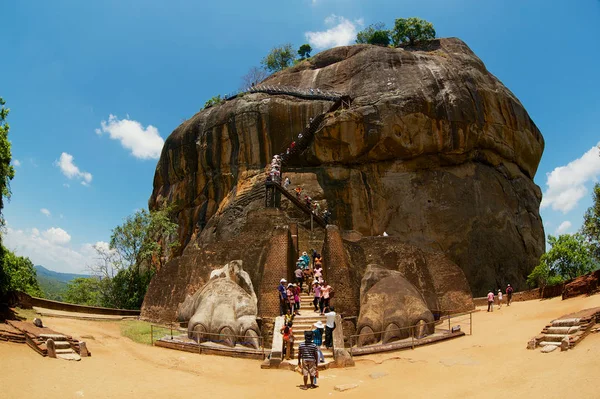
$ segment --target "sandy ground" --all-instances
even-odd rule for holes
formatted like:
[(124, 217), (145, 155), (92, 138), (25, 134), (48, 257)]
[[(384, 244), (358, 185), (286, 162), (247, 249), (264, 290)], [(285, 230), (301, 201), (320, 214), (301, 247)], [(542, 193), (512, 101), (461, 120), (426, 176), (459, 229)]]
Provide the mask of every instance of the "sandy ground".
[[(564, 314), (600, 305), (600, 295), (563, 300), (559, 298), (541, 301), (518, 302), (491, 313), (481, 311), (473, 315), (473, 335), (415, 349), (357, 358), (357, 367), (322, 371), (318, 390), (300, 391), (301, 376), (291, 371), (277, 370), (261, 370), (259, 361), (245, 360), (188, 353), (137, 344), (120, 336), (118, 322), (46, 318), (45, 323), (53, 329), (79, 337), (92, 335), (94, 339), (84, 338), (94, 355), (77, 363), (41, 357), (25, 345), (0, 342), (0, 398), (207, 398), (336, 397), (359, 398), (369, 397), (394, 398), (398, 397), (423, 398), (530, 398), (598, 397), (597, 379), (600, 355), (600, 334), (591, 334), (573, 350), (546, 354), (525, 349), (527, 340), (538, 334), (547, 322)], [(343, 392), (334, 391), (334, 385), (357, 383), (357, 388)], [(373, 374), (385, 375), (374, 379)]]

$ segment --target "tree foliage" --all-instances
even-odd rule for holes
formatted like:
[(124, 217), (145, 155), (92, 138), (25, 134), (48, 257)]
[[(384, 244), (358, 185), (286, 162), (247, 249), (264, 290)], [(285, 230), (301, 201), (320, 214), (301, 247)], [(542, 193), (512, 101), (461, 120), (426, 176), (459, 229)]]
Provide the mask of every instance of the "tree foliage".
[(356, 43), (359, 44), (372, 44), (377, 45), (388, 46), (391, 40), (389, 31), (385, 29), (385, 24), (381, 22), (377, 22), (379, 23), (372, 24), (357, 34)]
[(302, 45), (301, 45), (298, 51), (298, 54), (302, 60), (303, 60), (310, 57), (310, 53), (312, 52), (312, 47), (308, 44), (304, 44)]
[(431, 23), (422, 19), (413, 17), (407, 19), (401, 18), (395, 20), (394, 28), (391, 33), (393, 45), (398, 46), (402, 43), (407, 43), (411, 46), (420, 41), (434, 39), (436, 35), (435, 29)]
[(80, 304), (90, 306), (103, 306), (105, 305), (102, 300), (101, 291), (102, 293), (101, 287), (104, 282), (99, 277), (93, 276), (95, 277), (79, 278), (75, 278), (68, 283), (66, 292), (64, 294), (64, 300), (69, 303)]
[(113, 228), (109, 248), (101, 246), (95, 246), (97, 254), (97, 261), (91, 268), (92, 272), (100, 278), (101, 282), (98, 286), (101, 306), (129, 309), (140, 309), (149, 284), (156, 271), (168, 260), (171, 253), (180, 244), (173, 237), (177, 229), (177, 224), (172, 221), (172, 211), (169, 207), (161, 210), (150, 212), (140, 210), (126, 218), (123, 224)]
[(14, 177), (15, 173), (14, 168), (11, 164), (12, 157), (11, 154), (11, 144), (8, 138), (10, 127), (6, 120), (6, 119), (11, 109), (6, 108), (4, 99), (0, 96), (0, 225), (4, 225), (4, 219), (2, 215), (2, 211), (4, 203), (4, 198), (9, 199), (11, 195), (10, 182)]
[(272, 49), (270, 53), (266, 56), (265, 56), (261, 62), (261, 64), (267, 71), (274, 72), (280, 71), (289, 67), (294, 63), (295, 57), (292, 45), (288, 43)]
[(205, 102), (204, 107), (205, 108), (212, 107), (210, 106), (218, 105), (224, 102), (225, 101), (223, 97), (220, 96), (222, 95), (216, 95), (218, 96), (214, 96)]
[(591, 250), (596, 260), (600, 260), (600, 183), (596, 183), (593, 192), (593, 205), (586, 210), (582, 227), (581, 232), (586, 238), (591, 247)]
[(596, 267), (591, 250), (591, 246), (582, 234), (564, 234), (557, 237), (549, 235), (548, 240), (551, 249), (541, 256), (540, 263), (532, 272), (528, 277), (527, 281), (529, 285), (542, 287), (547, 285), (551, 285), (565, 280), (569, 280), (592, 271)]
[(269, 76), (269, 72), (262, 68), (256, 67), (251, 67), (247, 74), (242, 77), (242, 85), (240, 89), (243, 91), (250, 87), (258, 84)]
[(40, 297), (44, 297), (36, 277), (36, 272), (33, 264), (29, 258), (17, 256), (0, 244), (0, 297), (11, 291), (21, 291), (33, 296)]

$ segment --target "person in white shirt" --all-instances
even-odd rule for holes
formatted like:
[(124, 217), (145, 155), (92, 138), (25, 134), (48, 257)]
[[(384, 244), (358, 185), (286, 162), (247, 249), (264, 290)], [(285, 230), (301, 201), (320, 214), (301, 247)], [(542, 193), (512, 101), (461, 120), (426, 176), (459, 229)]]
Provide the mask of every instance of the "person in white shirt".
[(333, 306), (330, 307), (326, 308), (326, 312), (325, 314), (326, 318), (325, 333), (325, 345), (327, 349), (333, 348), (333, 332), (336, 326), (335, 324), (336, 314)]
[(500, 309), (502, 304), (503, 296), (501, 289), (500, 290), (499, 288), (497, 297), (498, 299), (498, 308)]

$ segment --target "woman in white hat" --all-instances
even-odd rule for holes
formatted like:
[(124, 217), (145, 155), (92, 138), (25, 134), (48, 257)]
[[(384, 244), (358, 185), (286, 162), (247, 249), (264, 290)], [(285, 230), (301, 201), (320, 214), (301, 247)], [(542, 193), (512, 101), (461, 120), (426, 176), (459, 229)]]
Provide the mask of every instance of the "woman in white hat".
[(319, 358), (319, 362), (323, 363), (324, 361), (324, 356), (320, 348), (321, 348), (323, 337), (324, 327), (326, 327), (324, 325), (320, 320), (312, 325), (316, 328), (313, 331), (313, 343), (317, 346), (318, 350)]

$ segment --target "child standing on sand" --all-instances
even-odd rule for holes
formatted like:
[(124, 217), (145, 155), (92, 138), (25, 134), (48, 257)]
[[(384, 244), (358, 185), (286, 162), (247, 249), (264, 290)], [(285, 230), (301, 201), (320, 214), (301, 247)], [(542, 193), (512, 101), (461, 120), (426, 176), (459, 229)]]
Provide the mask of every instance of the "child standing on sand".
[(503, 297), (501, 289), (499, 289), (498, 292), (498, 307), (500, 310), (502, 303)]

